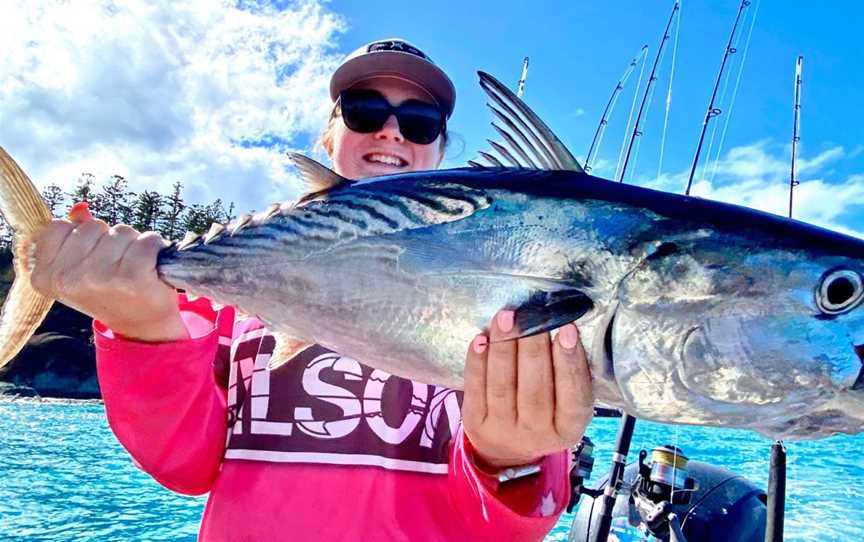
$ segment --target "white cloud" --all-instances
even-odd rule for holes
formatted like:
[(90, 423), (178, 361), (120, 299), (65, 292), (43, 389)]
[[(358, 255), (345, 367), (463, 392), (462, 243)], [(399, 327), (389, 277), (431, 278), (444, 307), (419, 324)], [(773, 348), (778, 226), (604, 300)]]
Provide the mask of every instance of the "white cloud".
[[(812, 159), (799, 158), (796, 162), (796, 171), (797, 175), (813, 171), (817, 171), (824, 165), (836, 160), (844, 157), (846, 153), (842, 147), (836, 146), (821, 153)], [(788, 174), (790, 168), (788, 161), (786, 169)]]
[(119, 3), (95, 0), (70, 2), (57, 0), (36, 2), (13, 1), (0, 20), (0, 141), (40, 185), (53, 182), (69, 189), (83, 171), (103, 178), (115, 173), (127, 176), (133, 190), (149, 188), (167, 192), (175, 180), (184, 181), (188, 201), (208, 201), (217, 197), (236, 202), (238, 209), (257, 208), (293, 194), (298, 189), (283, 153), (299, 137), (304, 141), (314, 137), (324, 124), (330, 108), (326, 82), (342, 55), (335, 49), (335, 41), (346, 23), (316, 1), (300, 1), (282, 12), (259, 2), (239, 8), (232, 2), (207, 0), (154, 4), (139, 0)]
[[(741, 205), (784, 216), (788, 215), (790, 163), (788, 146), (775, 146), (766, 141), (760, 141), (753, 144), (731, 148), (724, 158), (705, 167), (694, 180), (690, 194), (708, 199)], [(827, 149), (813, 157), (801, 157), (797, 163), (797, 178), (800, 184), (794, 189), (793, 216), (798, 220), (864, 238), (861, 224), (852, 224), (850, 214), (864, 205), (864, 175), (851, 175), (842, 180), (830, 179), (828, 168), (836, 161), (854, 156), (838, 146)], [(689, 171), (665, 175), (642, 184), (650, 187), (673, 192), (681, 192), (689, 176)]]

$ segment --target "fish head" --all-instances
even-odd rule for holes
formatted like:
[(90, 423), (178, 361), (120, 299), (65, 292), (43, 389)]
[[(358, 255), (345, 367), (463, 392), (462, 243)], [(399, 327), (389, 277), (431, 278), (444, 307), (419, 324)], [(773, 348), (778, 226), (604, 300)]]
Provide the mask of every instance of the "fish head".
[(837, 433), (859, 433), (864, 429), (864, 260), (797, 247), (793, 248), (714, 235), (699, 240), (677, 241), (646, 257), (620, 285), (610, 343), (616, 380), (624, 398), (634, 410), (651, 419), (669, 419), (673, 411), (691, 412), (677, 417), (686, 423), (748, 427), (774, 438), (817, 438)]

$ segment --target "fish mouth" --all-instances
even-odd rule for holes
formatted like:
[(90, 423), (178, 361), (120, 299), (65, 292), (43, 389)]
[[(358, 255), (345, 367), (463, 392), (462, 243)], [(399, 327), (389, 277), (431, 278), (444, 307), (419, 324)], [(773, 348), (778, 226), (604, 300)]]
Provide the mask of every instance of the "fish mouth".
[(854, 348), (859, 360), (862, 364), (860, 371), (856, 380), (852, 385), (851, 389), (857, 391), (864, 391), (864, 345), (855, 345)]

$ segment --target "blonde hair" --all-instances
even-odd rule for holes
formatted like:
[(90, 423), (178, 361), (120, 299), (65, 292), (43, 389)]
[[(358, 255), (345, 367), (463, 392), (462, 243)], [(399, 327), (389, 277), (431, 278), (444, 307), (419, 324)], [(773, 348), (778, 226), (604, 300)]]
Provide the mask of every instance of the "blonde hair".
[[(333, 107), (327, 124), (318, 139), (316, 145), (321, 147), (329, 156), (332, 156), (333, 144), (333, 140), (336, 123), (341, 117), (341, 108), (338, 100)], [(449, 138), (447, 132), (446, 121), (438, 138), (439, 142), (439, 149), (443, 155), (445, 152)]]

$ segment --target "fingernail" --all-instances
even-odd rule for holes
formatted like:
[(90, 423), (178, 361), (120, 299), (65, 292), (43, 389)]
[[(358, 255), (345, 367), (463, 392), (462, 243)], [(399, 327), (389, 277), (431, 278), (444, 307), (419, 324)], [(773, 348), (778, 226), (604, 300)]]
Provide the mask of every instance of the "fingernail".
[(498, 327), (502, 332), (509, 332), (513, 329), (514, 323), (514, 319), (515, 313), (511, 310), (503, 310), (498, 313), (496, 318)]
[(564, 348), (569, 350), (574, 348), (577, 346), (579, 339), (579, 334), (575, 325), (571, 324), (568, 324), (559, 329), (558, 338), (559, 344)]
[(478, 335), (472, 342), (472, 350), (478, 354), (482, 354), (486, 350), (488, 343), (488, 338), (484, 335)]
[(92, 219), (92, 215), (89, 210), (89, 204), (86, 202), (79, 202), (74, 204), (71, 208), (69, 212), (69, 219), (74, 222), (83, 222)]

